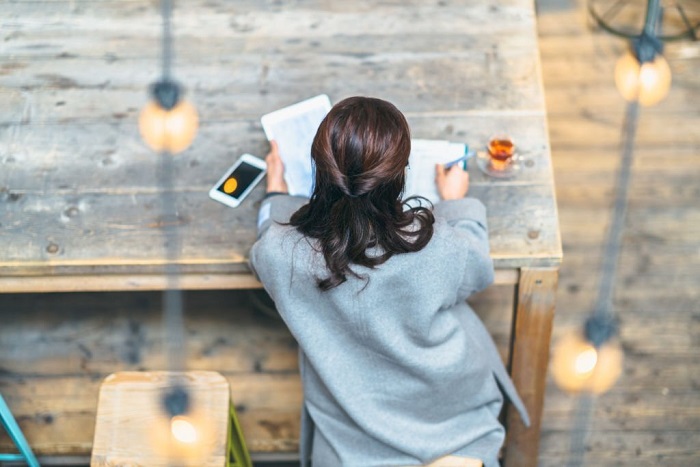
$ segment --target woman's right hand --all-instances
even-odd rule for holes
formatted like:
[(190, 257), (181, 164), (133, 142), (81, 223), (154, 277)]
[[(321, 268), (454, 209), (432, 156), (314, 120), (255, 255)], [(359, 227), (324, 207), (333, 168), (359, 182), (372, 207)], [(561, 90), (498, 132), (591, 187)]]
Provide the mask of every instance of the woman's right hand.
[(469, 188), (469, 173), (456, 164), (449, 169), (445, 169), (443, 165), (437, 163), (436, 168), (436, 176), (435, 180), (439, 194), (443, 200), (449, 200), (460, 199), (466, 196)]
[(288, 188), (284, 178), (284, 165), (279, 155), (278, 145), (275, 140), (270, 140), (271, 148), (265, 159), (267, 166), (267, 192), (277, 192), (288, 193)]

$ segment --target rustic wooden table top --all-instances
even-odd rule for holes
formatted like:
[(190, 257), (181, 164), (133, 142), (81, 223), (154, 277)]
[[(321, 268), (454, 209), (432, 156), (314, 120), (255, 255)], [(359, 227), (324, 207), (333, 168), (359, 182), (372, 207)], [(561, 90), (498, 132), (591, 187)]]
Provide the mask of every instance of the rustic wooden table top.
[[(415, 138), (450, 139), (481, 149), (492, 134), (504, 132), (513, 136), (523, 160), (521, 173), (511, 179), (491, 179), (471, 163), (471, 192), (488, 206), (492, 253), (497, 269), (557, 266), (562, 257), (532, 0), (466, 1), (301, 1), (247, 0), (234, 2), (191, 0), (176, 3), (173, 20), (175, 43), (174, 74), (200, 112), (200, 131), (191, 149), (175, 156), (178, 233), (182, 247), (178, 261), (184, 274), (193, 277), (249, 277), (246, 257), (255, 237), (256, 213), (264, 193), (262, 184), (235, 210), (211, 200), (206, 192), (244, 151), (263, 157), (268, 146), (259, 121), (262, 114), (324, 92), (334, 103), (351, 95), (371, 95), (391, 101), (407, 116)], [(0, 47), (0, 291), (80, 290), (80, 281), (100, 277), (100, 289), (150, 288), (140, 277), (161, 277), (166, 259), (161, 223), (161, 188), (158, 183), (158, 156), (146, 147), (138, 135), (137, 115), (148, 99), (147, 87), (159, 77), (161, 24), (158, 9), (148, 0), (17, 2), (3, 6), (3, 37)], [(155, 281), (149, 286), (156, 289), (165, 283)]]

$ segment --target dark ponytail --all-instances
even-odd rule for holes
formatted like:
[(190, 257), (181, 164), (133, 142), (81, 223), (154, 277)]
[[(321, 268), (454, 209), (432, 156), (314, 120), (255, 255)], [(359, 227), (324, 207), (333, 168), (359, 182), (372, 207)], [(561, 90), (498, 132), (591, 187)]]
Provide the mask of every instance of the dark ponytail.
[[(318, 278), (318, 286), (323, 290), (328, 290), (345, 282), (348, 274), (361, 277), (349, 267), (354, 264), (372, 268), (383, 263), (395, 254), (420, 251), (432, 237), (434, 218), (430, 209), (421, 205), (409, 206), (401, 201), (405, 182), (405, 170), (410, 152), (410, 130), (404, 117), (396, 107), (386, 101), (363, 97), (352, 97), (344, 100), (334, 106), (321, 124), (313, 142), (311, 154), (316, 166), (315, 187), (310, 202), (291, 216), (290, 224), (307, 237), (318, 239), (329, 273), (328, 278)], [(375, 251), (368, 255), (368, 249), (377, 247)]]

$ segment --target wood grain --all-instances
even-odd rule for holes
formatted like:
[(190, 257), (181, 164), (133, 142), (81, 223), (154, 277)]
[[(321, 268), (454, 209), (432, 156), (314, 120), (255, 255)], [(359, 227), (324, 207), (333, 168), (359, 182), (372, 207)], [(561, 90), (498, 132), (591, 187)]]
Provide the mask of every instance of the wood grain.
[[(695, 129), (700, 123), (696, 102), (700, 96), (697, 81), (700, 64), (697, 42), (665, 43), (664, 53), (674, 74), (671, 93), (657, 106), (642, 109), (635, 147), (629, 207), (615, 291), (614, 311), (621, 321), (622, 344), (625, 351), (624, 373), (614, 388), (597, 400), (586, 432), (575, 432), (575, 399), (550, 382), (547, 388), (538, 466), (545, 467), (565, 465), (571, 459), (571, 436), (582, 438), (586, 448), (583, 465), (608, 466), (696, 465), (699, 461), (695, 435), (700, 425), (696, 409), (700, 402), (697, 355), (700, 332), (698, 299), (700, 275), (698, 263), (697, 207), (700, 195), (695, 189), (700, 178), (700, 147)], [(553, 341), (567, 331), (579, 326), (592, 309), (598, 284), (600, 257), (610, 214), (615, 169), (619, 163), (619, 145), (624, 105), (612, 81), (615, 62), (627, 46), (626, 42), (588, 28), (584, 1), (538, 1), (538, 26), (555, 177), (565, 259), (561, 266)]]
[[(271, 1), (228, 3), (201, 1), (179, 3), (174, 20), (176, 39), (176, 73), (201, 112), (201, 130), (192, 148), (175, 159), (181, 273), (184, 287), (225, 287), (250, 281), (227, 279), (225, 275), (248, 274), (246, 254), (255, 238), (255, 215), (263, 191), (259, 187), (239, 209), (231, 210), (208, 200), (206, 191), (243, 151), (263, 155), (267, 148), (258, 118), (267, 112), (324, 91), (335, 101), (356, 94), (380, 96), (395, 103), (409, 117), (414, 137), (458, 140), (480, 149), (494, 132), (512, 132), (524, 162), (517, 181), (493, 181), (472, 166), (474, 193), (488, 204), (491, 224), (499, 231), (491, 246), (498, 269), (514, 269), (534, 259), (536, 266), (556, 264), (561, 258), (533, 8), (523, 0), (505, 0), (493, 6), (474, 2), (412, 2), (409, 9), (404, 3), (302, 1), (286, 9)], [(0, 257), (0, 276), (11, 278), (2, 284), (5, 291), (148, 289), (163, 286), (157, 278), (164, 268), (156, 158), (141, 142), (136, 127), (137, 116), (146, 99), (146, 88), (158, 74), (159, 16), (151, 1), (137, 0), (126, 2), (59, 1), (42, 4), (41, 14), (35, 4), (13, 3), (7, 11), (7, 33), (0, 47), (0, 57), (5, 57), (0, 74), (0, 193), (0, 241), (5, 246)], [(87, 274), (99, 277), (92, 281), (81, 281)], [(19, 286), (15, 278), (32, 277)], [(497, 23), (506, 35), (490, 26)]]
[(509, 466), (529, 466), (536, 462), (538, 455), (548, 360), (548, 351), (555, 305), (558, 269), (542, 269), (522, 268), (517, 292), (518, 298), (514, 315), (513, 332), (510, 357), (510, 367), (513, 381), (528, 411), (530, 426), (526, 428), (517, 411), (510, 406), (507, 411), (507, 422), (508, 430), (505, 449), (505, 463)]
[[(91, 462), (91, 466), (130, 465), (157, 466), (171, 466), (170, 452), (186, 458), (185, 465), (214, 466), (220, 467), (226, 465), (228, 434), (228, 410), (230, 402), (230, 391), (226, 379), (218, 373), (209, 371), (191, 371), (182, 373), (162, 372), (119, 372), (107, 376), (100, 386), (100, 390)], [(167, 444), (170, 420), (164, 414), (161, 404), (163, 393), (179, 384), (188, 391), (191, 407), (188, 418), (198, 424), (198, 433), (203, 439), (195, 445), (201, 449), (194, 451), (191, 446), (174, 443), (171, 447)]]

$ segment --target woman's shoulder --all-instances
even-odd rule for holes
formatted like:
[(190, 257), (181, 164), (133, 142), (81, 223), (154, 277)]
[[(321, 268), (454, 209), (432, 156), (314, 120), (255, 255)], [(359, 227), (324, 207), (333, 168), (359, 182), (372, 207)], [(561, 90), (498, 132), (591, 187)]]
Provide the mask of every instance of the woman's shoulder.
[(316, 252), (313, 243), (313, 239), (309, 239), (301, 233), (293, 226), (274, 222), (261, 237), (256, 242), (253, 246), (253, 250), (258, 261), (274, 263), (276, 267), (282, 267), (283, 264), (298, 261), (300, 257), (311, 256)]
[(433, 236), (430, 243), (434, 246), (448, 246), (453, 247), (456, 245), (464, 245), (465, 240), (461, 234), (460, 229), (451, 224), (447, 219), (436, 216), (433, 228)]
[(306, 238), (295, 227), (287, 224), (281, 224), (277, 222), (273, 222), (260, 238), (256, 241), (255, 245), (259, 248), (267, 249), (286, 250), (292, 245), (302, 242)]

